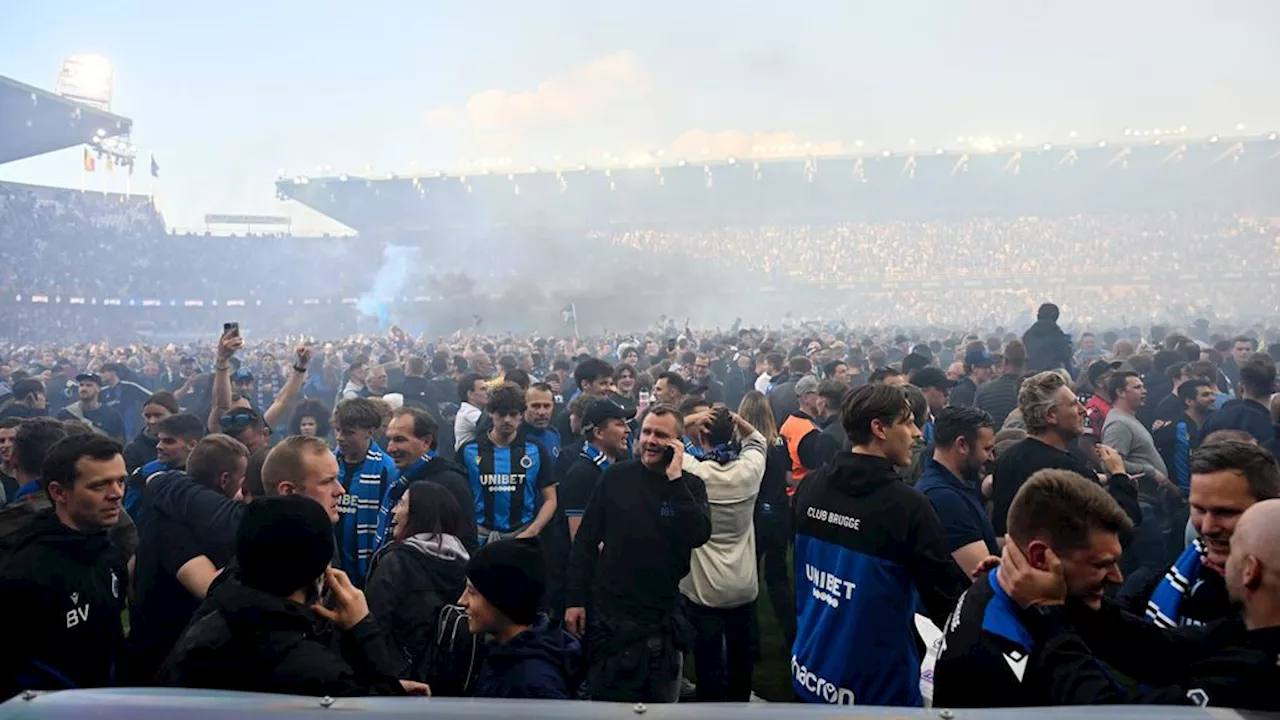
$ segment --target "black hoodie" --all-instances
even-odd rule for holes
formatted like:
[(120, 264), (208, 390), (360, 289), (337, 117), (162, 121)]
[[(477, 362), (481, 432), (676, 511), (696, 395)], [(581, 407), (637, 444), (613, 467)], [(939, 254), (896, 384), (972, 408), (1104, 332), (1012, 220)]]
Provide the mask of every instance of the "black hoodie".
[(1039, 319), (1024, 333), (1023, 340), (1027, 353), (1027, 371), (1032, 373), (1061, 368), (1070, 368), (1072, 361), (1072, 343), (1054, 320)]
[(111, 686), (123, 638), (121, 614), (125, 607), (128, 578), (124, 553), (113, 547), (105, 531), (87, 535), (65, 526), (51, 509), (36, 515), (13, 551), (0, 566), (0, 592), (6, 618), (10, 619), (4, 650), (0, 655), (0, 698), (6, 698), (24, 689), (59, 689)]
[(341, 655), (316, 631), (317, 617), (311, 609), (292, 601), (244, 586), (236, 578), (230, 578), (212, 588), (206, 602), (213, 611), (190, 624), (158, 672), (156, 682), (162, 686), (278, 693), (310, 696), (334, 696), (403, 695), (403, 689), (396, 679), (378, 668), (389, 668), (384, 637), (371, 615), (350, 630), (341, 633)]
[(391, 659), (398, 669), (397, 676), (426, 682), (430, 679), (418, 676), (426, 650), (433, 639), (441, 606), (458, 602), (466, 585), (466, 564), (469, 556), (460, 539), (450, 535), (438, 536), (423, 533), (384, 546), (373, 556), (365, 591), (371, 614), (377, 619), (389, 641)]
[(486, 655), (476, 679), (474, 697), (521, 699), (529, 698), (546, 699), (571, 699), (578, 683), (582, 652), (580, 642), (559, 627), (551, 627), (546, 617), (542, 615), (534, 626), (518, 635), (505, 645), (494, 643), (487, 646)]

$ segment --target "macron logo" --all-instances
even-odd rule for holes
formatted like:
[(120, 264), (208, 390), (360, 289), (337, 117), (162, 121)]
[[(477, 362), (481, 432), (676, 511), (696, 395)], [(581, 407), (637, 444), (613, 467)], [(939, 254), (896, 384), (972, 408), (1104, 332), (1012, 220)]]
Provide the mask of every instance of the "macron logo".
[(1010, 668), (1019, 682), (1022, 682), (1028, 662), (1029, 655), (1014, 651), (1012, 652), (1003, 654), (1003, 658)]

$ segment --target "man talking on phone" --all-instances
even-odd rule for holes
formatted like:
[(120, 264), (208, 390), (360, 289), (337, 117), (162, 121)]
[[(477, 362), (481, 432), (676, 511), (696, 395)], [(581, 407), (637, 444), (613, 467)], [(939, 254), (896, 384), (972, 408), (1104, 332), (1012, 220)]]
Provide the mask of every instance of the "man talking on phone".
[(708, 541), (712, 528), (704, 481), (684, 470), (683, 419), (677, 408), (659, 404), (648, 409), (641, 426), (636, 459), (613, 463), (601, 476), (583, 513), (571, 553), (565, 619), (566, 629), (580, 637), (586, 635), (590, 649), (587, 690), (592, 699), (625, 702), (674, 702), (678, 700), (683, 660), (692, 632), (678, 612), (681, 601), (678, 583), (689, 572), (691, 552)]

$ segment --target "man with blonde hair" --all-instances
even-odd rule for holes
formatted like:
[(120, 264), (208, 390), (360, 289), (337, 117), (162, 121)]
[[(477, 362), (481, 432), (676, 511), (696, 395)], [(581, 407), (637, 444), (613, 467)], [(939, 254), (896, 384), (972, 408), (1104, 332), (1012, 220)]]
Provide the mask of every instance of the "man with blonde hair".
[[(998, 459), (993, 475), (993, 506), (992, 522), (997, 536), (1007, 533), (1006, 520), (1014, 497), (1025, 482), (1038, 471), (1051, 468), (1069, 470), (1089, 479), (1097, 477), (1078, 453), (1078, 440), (1084, 433), (1084, 409), (1066, 379), (1056, 371), (1044, 371), (1031, 376), (1023, 382), (1018, 395), (1019, 410), (1026, 425), (1028, 437), (1013, 446)], [(1123, 460), (1115, 450), (1099, 444), (1097, 453), (1108, 475), (1104, 484), (1135, 525), (1141, 522), (1141, 511), (1138, 503), (1136, 486), (1126, 473)]]

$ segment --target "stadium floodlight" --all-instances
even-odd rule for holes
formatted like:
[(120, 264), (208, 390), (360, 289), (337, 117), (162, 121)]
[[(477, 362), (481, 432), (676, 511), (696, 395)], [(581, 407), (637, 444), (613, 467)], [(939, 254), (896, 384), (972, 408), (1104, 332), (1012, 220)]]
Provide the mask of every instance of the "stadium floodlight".
[(1187, 126), (1184, 124), (1179, 126), (1178, 131), (1180, 133), (1185, 133), (1187, 130)]
[(1048, 143), (1044, 143), (1042, 147), (1043, 150), (1048, 151), (1052, 149), (1052, 144)]
[(1022, 141), (1024, 137), (1022, 133), (1015, 133), (1014, 138), (1015, 142), (1020, 142)]
[(78, 54), (67, 57), (62, 63), (57, 84), (57, 93), (63, 97), (104, 110), (110, 111), (114, 85), (114, 72), (111, 62), (103, 56), (88, 54)]
[(865, 144), (863, 140), (857, 140), (854, 145), (858, 148), (863, 148)]
[(965, 140), (964, 136), (957, 136), (956, 141), (957, 144), (961, 144), (965, 142)]
[(1244, 123), (1240, 122), (1238, 122), (1235, 126), (1235, 130), (1237, 131), (1241, 131), (1245, 130), (1246, 127)]
[(727, 163), (730, 165), (736, 165), (737, 161), (736, 157), (731, 156), (727, 158)]
[(1273, 141), (1277, 140), (1277, 133), (1275, 132), (1271, 132), (1268, 136), (1269, 140)]
[(1219, 136), (1215, 134), (1210, 137), (1209, 140), (1210, 143), (1216, 143), (1220, 140)]
[(1127, 137), (1131, 136), (1133, 134), (1133, 130), (1129, 128), (1125, 128), (1123, 134)]
[(1104, 140), (1100, 140), (1098, 143), (1098, 147), (1103, 148), (1107, 147), (1107, 142), (1104, 138)]
[(882, 156), (888, 158), (886, 157), (890, 157), (891, 153), (889, 150), (883, 150), (882, 152)]
[(339, 180), (342, 182), (347, 182), (349, 179), (349, 175), (345, 173), (343, 173), (339, 175)]
[(935, 148), (935, 154), (938, 155), (942, 155), (946, 152), (945, 151), (942, 147), (939, 147)]
[(1069, 132), (1069, 137), (1073, 139), (1077, 138), (1078, 136), (1078, 132), (1074, 130), (1073, 130)]

